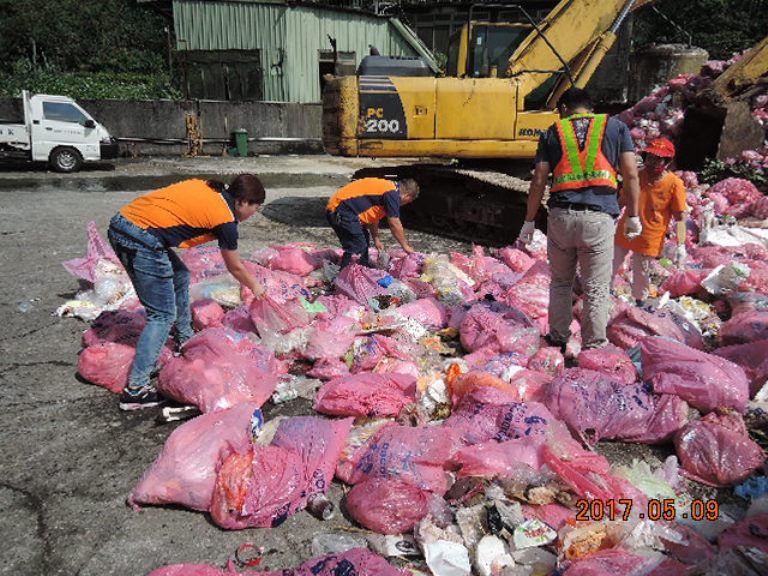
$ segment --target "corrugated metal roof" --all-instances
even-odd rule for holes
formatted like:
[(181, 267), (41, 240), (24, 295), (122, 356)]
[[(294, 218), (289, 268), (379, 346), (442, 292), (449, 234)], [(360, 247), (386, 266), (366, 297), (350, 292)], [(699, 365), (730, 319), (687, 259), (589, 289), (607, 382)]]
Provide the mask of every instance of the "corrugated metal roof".
[(198, 0), (173, 0), (174, 21), (178, 50), (193, 50), (260, 49), (263, 72), (265, 99), (298, 102), (320, 102), (319, 51), (332, 49), (328, 36), (336, 38), (338, 52), (355, 52), (356, 65), (369, 51), (369, 45), (377, 46), (381, 54), (396, 56), (416, 56), (418, 51), (413, 47), (413, 39), (405, 36), (400, 28), (386, 19), (363, 13), (305, 6), (289, 8), (283, 4), (242, 0), (225, 2)]

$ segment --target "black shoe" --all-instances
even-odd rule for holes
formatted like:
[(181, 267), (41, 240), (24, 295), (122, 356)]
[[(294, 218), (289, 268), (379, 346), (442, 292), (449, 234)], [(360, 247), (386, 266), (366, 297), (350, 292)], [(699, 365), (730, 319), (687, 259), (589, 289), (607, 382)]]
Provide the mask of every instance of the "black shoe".
[(148, 385), (136, 390), (129, 388), (125, 388), (120, 396), (119, 403), (120, 410), (127, 411), (142, 410), (140, 409), (155, 407), (165, 403), (167, 400), (161, 396), (154, 387)]
[(555, 341), (548, 333), (544, 338), (544, 339), (548, 346), (559, 348), (562, 354), (565, 354), (567, 345), (567, 342), (563, 342)]

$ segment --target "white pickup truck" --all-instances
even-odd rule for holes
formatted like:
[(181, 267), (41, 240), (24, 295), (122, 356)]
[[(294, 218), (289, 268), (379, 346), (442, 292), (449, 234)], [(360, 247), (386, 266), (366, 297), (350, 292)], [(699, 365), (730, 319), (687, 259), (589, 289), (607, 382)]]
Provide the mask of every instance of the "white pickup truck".
[(60, 172), (73, 172), (79, 170), (84, 162), (116, 158), (118, 149), (117, 142), (102, 125), (97, 122), (81, 107), (69, 97), (52, 95), (31, 95), (26, 91), (22, 92), (22, 101), (24, 116), (23, 123), (12, 123), (0, 120), (0, 160), (7, 159), (47, 162), (53, 170)]

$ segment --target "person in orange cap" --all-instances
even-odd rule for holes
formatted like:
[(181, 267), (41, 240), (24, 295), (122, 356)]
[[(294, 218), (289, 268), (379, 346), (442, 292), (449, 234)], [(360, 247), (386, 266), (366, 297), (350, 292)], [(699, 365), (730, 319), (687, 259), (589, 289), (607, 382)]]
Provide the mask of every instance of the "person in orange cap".
[(640, 186), (639, 215), (642, 225), (642, 234), (630, 240), (624, 233), (623, 220), (627, 214), (622, 215), (616, 230), (613, 269), (614, 276), (623, 264), (627, 254), (631, 252), (632, 282), (631, 281), (632, 295), (638, 305), (643, 305), (648, 296), (650, 264), (652, 260), (660, 256), (669, 224), (673, 216), (677, 221), (676, 235), (677, 243), (675, 258), (678, 266), (682, 266), (687, 255), (685, 246), (686, 228), (683, 218), (687, 208), (685, 187), (681, 179), (667, 169), (675, 156), (675, 145), (667, 138), (656, 138), (649, 141), (647, 146), (640, 151), (644, 159), (643, 167), (639, 172)]

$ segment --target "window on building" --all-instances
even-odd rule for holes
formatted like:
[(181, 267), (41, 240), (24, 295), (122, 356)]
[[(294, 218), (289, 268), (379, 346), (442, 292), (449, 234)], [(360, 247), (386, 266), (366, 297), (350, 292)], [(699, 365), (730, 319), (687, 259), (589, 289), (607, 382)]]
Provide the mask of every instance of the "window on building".
[(259, 50), (218, 50), (214, 51), (181, 51), (179, 60), (186, 88), (186, 96), (190, 98), (217, 100), (263, 100), (263, 74)]

